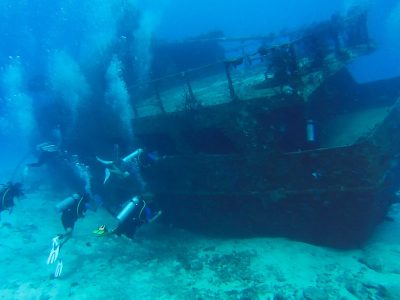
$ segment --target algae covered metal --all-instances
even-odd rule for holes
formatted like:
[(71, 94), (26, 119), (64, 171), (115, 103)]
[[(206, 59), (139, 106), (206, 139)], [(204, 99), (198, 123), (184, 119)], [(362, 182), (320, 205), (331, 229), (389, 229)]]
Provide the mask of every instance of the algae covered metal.
[(366, 12), (357, 11), (346, 17), (335, 16), (329, 21), (279, 36), (259, 37), (252, 39), (216, 39), (225, 46), (226, 60), (155, 80), (143, 89), (145, 96), (135, 109), (134, 127), (136, 136), (146, 148), (164, 153), (164, 157), (143, 171), (149, 186), (164, 209), (166, 221), (175, 225), (213, 234), (239, 236), (265, 235), (282, 236), (339, 247), (357, 246), (365, 240), (373, 228), (384, 216), (394, 197), (397, 182), (395, 172), (400, 145), (400, 138), (397, 131), (400, 125), (398, 98), (400, 94), (399, 79), (394, 79), (362, 85), (355, 83), (345, 66), (361, 55), (370, 53), (374, 48), (369, 39), (366, 27)]

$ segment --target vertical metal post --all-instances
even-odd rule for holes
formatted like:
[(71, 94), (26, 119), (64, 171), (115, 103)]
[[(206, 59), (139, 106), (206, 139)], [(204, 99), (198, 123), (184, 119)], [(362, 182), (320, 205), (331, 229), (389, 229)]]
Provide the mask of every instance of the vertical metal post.
[(119, 149), (119, 144), (114, 144), (113, 153), (113, 160), (116, 162), (120, 161), (119, 160), (120, 155), (119, 157), (120, 152)]
[(188, 89), (188, 94), (189, 92), (190, 99), (192, 102), (196, 102), (196, 101), (193, 91), (189, 78), (186, 72), (184, 72), (183, 75), (185, 79), (186, 84)]
[(165, 109), (162, 101), (160, 93), (159, 88), (157, 83), (154, 84), (154, 85), (156, 100), (157, 98), (157, 105), (160, 109), (162, 113), (165, 113)]
[(197, 107), (198, 105), (194, 94), (193, 91), (187, 72), (183, 72), (182, 75), (184, 77), (188, 93), (188, 94), (185, 100), (185, 105), (186, 109), (193, 109)]
[(245, 42), (243, 41), (241, 41), (241, 53), (243, 60), (245, 69), (246, 68), (248, 68), (250, 66), (251, 62), (246, 52)]
[(225, 62), (225, 71), (227, 78), (230, 95), (232, 101), (236, 101), (238, 100), (234, 90), (234, 88), (231, 76), (230, 69), (230, 62)]

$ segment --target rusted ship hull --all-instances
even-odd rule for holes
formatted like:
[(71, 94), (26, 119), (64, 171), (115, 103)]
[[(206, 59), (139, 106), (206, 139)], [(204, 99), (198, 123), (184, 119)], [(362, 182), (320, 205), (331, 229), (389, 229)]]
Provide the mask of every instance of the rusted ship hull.
[[(373, 106), (383, 112), (381, 119), (351, 144), (331, 147), (287, 152), (249, 151), (238, 153), (215, 154), (193, 153), (177, 153), (166, 156), (150, 167), (143, 170), (150, 187), (157, 197), (165, 213), (165, 221), (175, 225), (217, 235), (246, 236), (262, 235), (283, 236), (325, 245), (340, 247), (351, 247), (359, 245), (366, 240), (376, 224), (382, 220), (390, 205), (395, 199), (395, 192), (399, 183), (396, 177), (397, 156), (400, 152), (400, 107), (394, 96), (397, 92), (393, 90), (391, 101), (387, 100), (381, 108), (377, 101)], [(164, 121), (170, 125), (158, 127), (166, 136), (171, 127), (175, 132), (193, 127), (184, 115), (171, 115)], [(138, 120), (136, 124), (139, 132), (148, 134), (140, 135), (143, 143), (152, 146), (149, 129), (146, 121), (142, 123)], [(175, 136), (176, 140), (172, 137), (167, 138), (180, 144), (181, 149), (188, 149), (192, 139)], [(198, 118), (191, 118), (192, 122), (198, 126), (209, 122), (198, 123)], [(257, 125), (255, 130), (247, 133), (254, 136), (259, 130)], [(249, 112), (248, 119), (254, 118)], [(205, 139), (205, 143), (214, 141)], [(140, 130), (142, 125), (147, 129)], [(183, 146), (186, 141), (189, 145)]]
[(278, 38), (275, 42), (261, 41), (256, 52), (244, 49), (245, 39), (241, 43), (243, 56), (212, 66), (213, 72), (207, 72), (208, 66), (157, 80), (148, 86), (148, 97), (136, 106), (133, 124), (136, 137), (145, 148), (159, 151), (164, 157), (143, 170), (149, 188), (156, 196), (164, 211), (165, 221), (174, 225), (214, 234), (237, 236), (271, 235), (289, 237), (320, 244), (341, 247), (356, 246), (363, 242), (377, 223), (383, 218), (394, 198), (398, 183), (396, 179), (397, 156), (400, 152), (400, 118), (398, 98), (400, 94), (400, 78), (361, 85), (354, 81), (345, 67), (359, 56), (371, 53), (373, 47), (368, 37), (365, 11), (345, 18), (335, 17), (328, 21), (293, 35)]

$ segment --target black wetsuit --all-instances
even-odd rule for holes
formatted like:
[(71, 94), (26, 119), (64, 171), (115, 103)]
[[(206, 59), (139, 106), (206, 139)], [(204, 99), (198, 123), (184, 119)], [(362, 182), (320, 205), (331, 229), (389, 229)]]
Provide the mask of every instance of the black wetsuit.
[(146, 223), (151, 216), (151, 211), (149, 206), (141, 199), (140, 200), (132, 211), (123, 221), (119, 223), (117, 227), (113, 232), (119, 236), (123, 234), (132, 240), (136, 231), (142, 224)]
[(86, 204), (87, 204), (89, 200), (88, 195), (81, 195), (78, 199), (74, 199), (74, 202), (69, 206), (62, 211), (61, 220), (63, 226), (65, 230), (70, 229), (74, 229), (75, 222), (80, 218), (83, 218), (85, 213), (87, 209)]

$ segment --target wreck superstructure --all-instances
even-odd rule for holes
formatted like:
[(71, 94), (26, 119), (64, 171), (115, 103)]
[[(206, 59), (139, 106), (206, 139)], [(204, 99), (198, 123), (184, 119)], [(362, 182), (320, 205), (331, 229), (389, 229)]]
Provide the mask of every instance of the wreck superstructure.
[(299, 31), (276, 36), (235, 39), (218, 38), (217, 43), (223, 43), (227, 58), (222, 61), (169, 75), (141, 87), (142, 99), (135, 107), (134, 127), (136, 138), (147, 148), (164, 154), (163, 158), (142, 170), (149, 186), (163, 208), (165, 221), (183, 227), (214, 234), (241, 236), (263, 235), (284, 236), (316, 243), (341, 247), (354, 246), (364, 241), (374, 226), (382, 219), (394, 197), (395, 181), (392, 174), (400, 148), (400, 139), (394, 130), (400, 126), (399, 109), (396, 99), (400, 94), (400, 89), (395, 87), (398, 80), (359, 85), (352, 78), (345, 66), (358, 57), (370, 53), (374, 48), (368, 37), (365, 12), (358, 12), (346, 17), (334, 17), (330, 20)]

